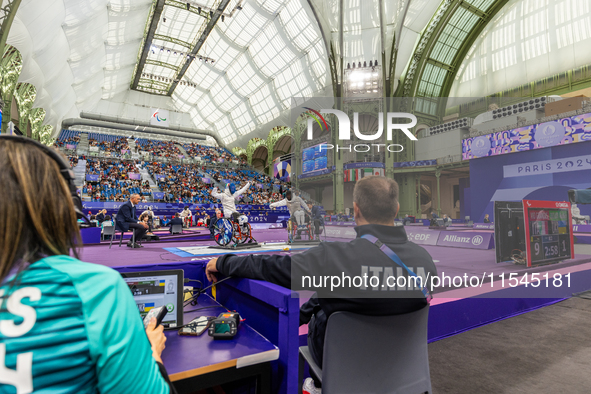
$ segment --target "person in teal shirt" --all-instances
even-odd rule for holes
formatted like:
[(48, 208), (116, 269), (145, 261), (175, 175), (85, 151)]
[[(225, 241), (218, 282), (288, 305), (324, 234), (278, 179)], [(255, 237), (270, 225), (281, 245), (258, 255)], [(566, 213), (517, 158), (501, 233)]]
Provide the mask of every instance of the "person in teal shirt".
[(76, 247), (80, 244), (80, 233), (77, 225), (74, 205), (67, 183), (60, 173), (58, 163), (38, 146), (21, 138), (0, 138), (0, 228), (12, 231), (0, 231), (0, 353), (0, 394), (51, 393), (175, 393), (162, 364), (161, 355), (166, 340), (161, 326), (156, 328), (154, 319), (145, 330), (131, 293), (119, 273), (107, 267), (79, 261)]

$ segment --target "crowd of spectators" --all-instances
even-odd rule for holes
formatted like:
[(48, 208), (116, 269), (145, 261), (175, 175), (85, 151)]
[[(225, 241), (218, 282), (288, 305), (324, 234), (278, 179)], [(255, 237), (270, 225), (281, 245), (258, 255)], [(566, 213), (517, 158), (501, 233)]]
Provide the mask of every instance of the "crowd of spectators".
[[(145, 198), (153, 195), (148, 181), (130, 180), (128, 173), (139, 173), (142, 166), (149, 172), (164, 196), (154, 201), (194, 204), (219, 203), (210, 193), (216, 185), (223, 191), (226, 183), (233, 183), (239, 188), (250, 182), (252, 186), (238, 199), (237, 204), (267, 204), (281, 200), (283, 193), (289, 185), (252, 170), (240, 168), (223, 168), (224, 165), (237, 159), (225, 149), (194, 144), (183, 145), (191, 158), (200, 157), (205, 163), (199, 164), (189, 164), (154, 162), (135, 160), (101, 159), (88, 159), (86, 165), (86, 175), (100, 175), (99, 181), (86, 181), (83, 186), (83, 192), (89, 195), (93, 201), (126, 201), (131, 194), (138, 193)], [(174, 157), (181, 153), (172, 140), (168, 142), (142, 139), (136, 139), (136, 148), (150, 152), (157, 156)], [(129, 148), (126, 138), (120, 137), (113, 140), (113, 136), (109, 136), (110, 141), (99, 141), (95, 138), (89, 138), (89, 143), (107, 151), (115, 152)], [(78, 163), (78, 157), (70, 157), (70, 162), (73, 167)], [(212, 167), (206, 163), (221, 164)]]
[(59, 148), (63, 147), (67, 145), (77, 145), (80, 141), (80, 132), (71, 130), (63, 130), (58, 137), (54, 143), (54, 147)]
[(183, 147), (189, 156), (190, 158), (194, 158), (199, 157), (204, 161), (213, 162), (227, 162), (231, 161), (235, 159), (235, 157), (222, 148), (201, 145), (193, 143), (183, 145)]
[(151, 140), (139, 138), (135, 140), (136, 146), (136, 152), (143, 151), (147, 151), (153, 154), (154, 156), (171, 158), (169, 157), (178, 157), (182, 154), (176, 145), (174, 141), (167, 141)]
[(151, 189), (148, 181), (133, 180), (129, 179), (129, 173), (139, 173), (138, 161), (101, 160), (93, 159), (88, 159), (86, 166), (86, 175), (100, 175), (99, 182), (86, 181), (83, 186), (83, 193), (90, 195), (93, 201), (126, 201), (130, 195), (136, 193), (142, 195), (142, 202), (147, 201), (146, 196), (151, 196)]
[[(216, 203), (215, 199), (210, 195), (211, 185), (203, 181), (203, 176), (199, 171), (200, 167), (196, 165), (187, 165), (160, 163), (155, 162), (153, 163), (144, 163), (144, 166), (156, 181), (161, 192), (164, 192), (164, 202), (171, 202), (194, 203)], [(156, 175), (164, 176), (164, 178), (156, 177)]]
[(122, 150), (130, 150), (127, 137), (104, 136), (91, 133), (88, 138), (88, 143), (89, 147), (98, 147), (102, 151), (108, 152), (112, 156), (119, 156)]

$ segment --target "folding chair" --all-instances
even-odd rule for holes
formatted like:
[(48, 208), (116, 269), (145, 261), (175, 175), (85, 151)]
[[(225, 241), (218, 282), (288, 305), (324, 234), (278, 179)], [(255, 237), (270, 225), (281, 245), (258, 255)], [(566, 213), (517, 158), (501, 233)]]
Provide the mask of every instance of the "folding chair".
[(308, 362), (310, 368), (322, 382), (322, 394), (370, 393), (391, 394), (409, 394), (432, 393), (431, 386), (427, 342), (427, 331), (429, 307), (427, 306), (419, 310), (408, 314), (385, 316), (368, 316), (347, 312), (336, 312), (331, 315), (327, 324), (323, 356), (323, 368), (319, 367), (314, 361), (308, 346), (299, 348), (299, 392), (302, 393), (304, 362)]

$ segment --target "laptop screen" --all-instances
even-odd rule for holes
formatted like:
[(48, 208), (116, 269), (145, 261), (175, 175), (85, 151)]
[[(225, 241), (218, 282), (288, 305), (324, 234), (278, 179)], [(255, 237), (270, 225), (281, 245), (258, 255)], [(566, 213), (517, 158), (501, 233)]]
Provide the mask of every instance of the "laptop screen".
[(150, 310), (161, 306), (165, 306), (168, 312), (163, 320), (163, 325), (170, 327), (182, 326), (183, 304), (184, 275), (182, 270), (167, 270), (165, 271), (150, 271), (121, 273), (122, 277), (130, 289), (137, 306), (142, 319)]

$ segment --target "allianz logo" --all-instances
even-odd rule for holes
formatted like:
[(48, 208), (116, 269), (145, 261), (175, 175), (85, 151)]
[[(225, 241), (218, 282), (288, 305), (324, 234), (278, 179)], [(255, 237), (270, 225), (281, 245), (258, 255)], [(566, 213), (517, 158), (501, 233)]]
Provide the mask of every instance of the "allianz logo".
[(445, 235), (443, 242), (450, 242), (467, 243), (471, 243), (474, 245), (481, 245), (484, 240), (482, 236), (478, 235), (477, 235), (473, 237), (463, 237), (455, 235)]

